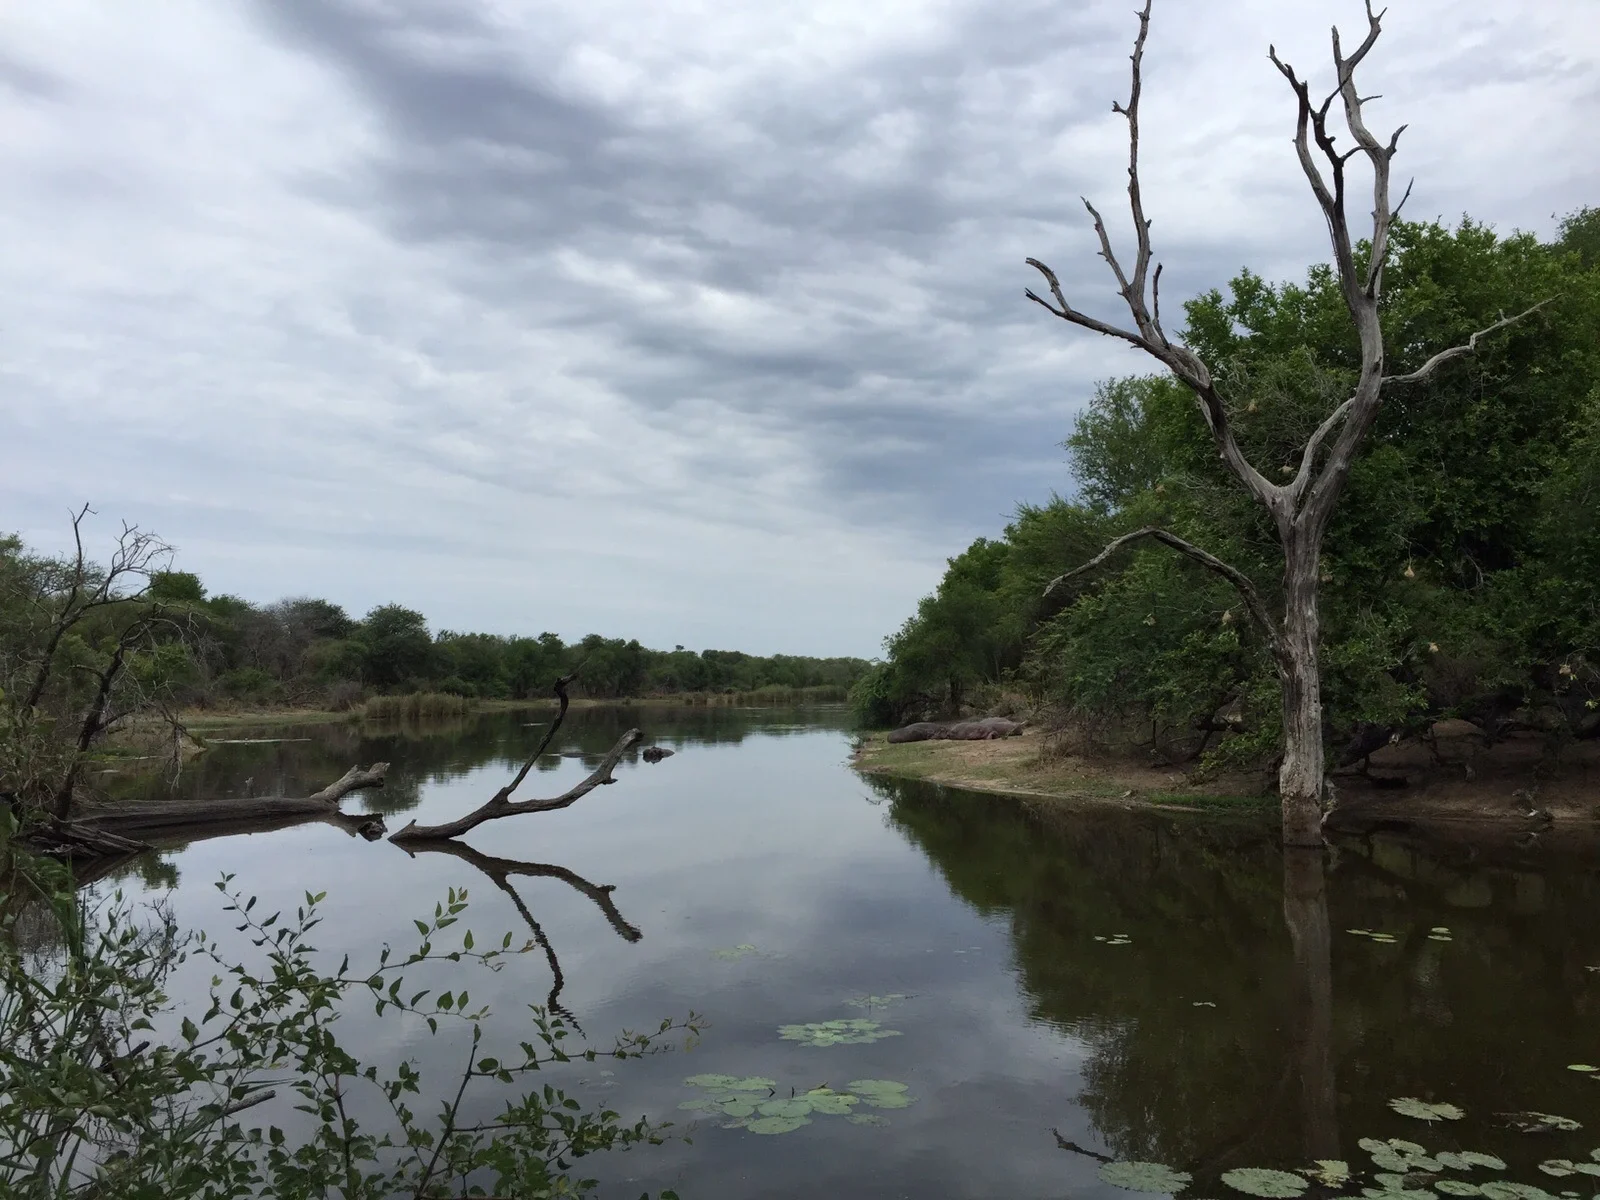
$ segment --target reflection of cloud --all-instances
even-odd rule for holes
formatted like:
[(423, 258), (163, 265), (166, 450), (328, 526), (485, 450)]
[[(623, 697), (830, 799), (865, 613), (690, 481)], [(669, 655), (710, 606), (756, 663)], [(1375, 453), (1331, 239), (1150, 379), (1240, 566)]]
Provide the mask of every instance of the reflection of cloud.
[[(653, 643), (870, 652), (962, 540), (1068, 481), (1056, 443), (1096, 377), (1137, 367), (1126, 351), (1058, 327), (1021, 298), (1029, 252), (1051, 260), (1093, 312), (1114, 300), (1075, 197), (1086, 191), (1114, 210), (1124, 147), (1109, 100), (1122, 94), (1131, 22), (1125, 4), (846, 3), (689, 5), (302, 0), (237, 5), (58, 2), (11, 13), (0, 82), (10, 101), (0, 206), (7, 253), (0, 307), (14, 431), (1, 472), (8, 510), (36, 541), (58, 543), (61, 511), (82, 497), (161, 528), (212, 586), (259, 596), (324, 592), (356, 609), (399, 598), (452, 628), (628, 632)], [(1350, 2), (1286, 6), (1251, 0), (1219, 12), (1173, 5), (1157, 11), (1146, 97), (1147, 190), (1171, 305), (1248, 263), (1279, 276), (1323, 255), (1320, 226), (1287, 149), (1289, 97), (1263, 57), (1267, 38), (1322, 79), (1329, 21), (1360, 19)], [(1369, 77), (1384, 121), (1411, 119), (1401, 167), (1420, 176), (1411, 209), (1548, 229), (1548, 214), (1593, 198), (1596, 167), (1571, 152), (1595, 98), (1596, 35), (1559, 0), (1467, 14), (1441, 0), (1397, 9)]]

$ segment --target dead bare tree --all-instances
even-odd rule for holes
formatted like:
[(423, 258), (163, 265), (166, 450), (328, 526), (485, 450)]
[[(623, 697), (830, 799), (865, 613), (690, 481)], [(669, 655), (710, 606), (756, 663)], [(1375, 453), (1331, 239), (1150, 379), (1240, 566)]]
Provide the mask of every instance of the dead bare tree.
[[(1381, 17), (1366, 0), (1367, 34), (1358, 47), (1345, 55), (1337, 27), (1331, 35), (1336, 87), (1320, 104), (1313, 104), (1308, 84), (1269, 47), (1269, 58), (1293, 89), (1298, 107), (1294, 144), (1301, 167), (1327, 223), (1340, 291), (1361, 343), (1361, 367), (1353, 392), (1329, 413), (1301, 448), (1297, 473), (1286, 484), (1273, 483), (1251, 464), (1240, 447), (1211, 368), (1191, 349), (1167, 336), (1159, 312), (1160, 263), (1151, 275), (1151, 241), (1140, 188), (1138, 154), (1142, 62), (1152, 4), (1145, 0), (1133, 53), (1130, 99), (1111, 107), (1127, 119), (1129, 134), (1128, 194), (1137, 247), (1131, 276), (1118, 261), (1100, 213), (1085, 199), (1101, 248), (1135, 325), (1124, 329), (1074, 309), (1053, 270), (1036, 258), (1025, 260), (1046, 280), (1050, 299), (1028, 290), (1025, 296), (1071, 324), (1129, 342), (1164, 364), (1194, 395), (1222, 461), (1273, 519), (1284, 560), (1282, 594), (1274, 614), (1245, 574), (1167, 530), (1146, 527), (1114, 540), (1098, 557), (1051, 582), (1046, 593), (1104, 561), (1119, 548), (1144, 537), (1159, 540), (1228, 580), (1239, 592), (1269, 646), (1281, 684), (1284, 748), (1279, 777), (1285, 843), (1292, 845), (1320, 845), (1326, 795), (1319, 648), (1319, 571), (1323, 538), (1361, 443), (1375, 422), (1386, 387), (1424, 382), (1448, 362), (1474, 352), (1482, 338), (1538, 310), (1543, 303), (1472, 333), (1464, 343), (1439, 351), (1414, 372), (1385, 376), (1380, 298), (1392, 227), (1409, 192), (1390, 205), (1390, 168), (1403, 125), (1384, 143), (1369, 130), (1357, 88), (1354, 73), (1379, 38)], [(1346, 166), (1359, 154), (1374, 173), (1370, 255), (1361, 262), (1346, 213)], [(1335, 99), (1341, 101), (1353, 149), (1336, 151), (1327, 116)]]

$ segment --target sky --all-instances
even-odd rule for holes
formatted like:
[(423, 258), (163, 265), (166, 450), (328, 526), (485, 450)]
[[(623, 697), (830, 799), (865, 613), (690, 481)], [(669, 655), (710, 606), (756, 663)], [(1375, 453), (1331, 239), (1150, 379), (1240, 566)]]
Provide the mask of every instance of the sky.
[[(258, 600), (321, 595), (357, 614), (389, 601), (423, 610), (435, 628), (636, 637), (648, 645), (872, 656), (972, 537), (997, 535), (1016, 505), (1074, 489), (1062, 441), (1099, 380), (1150, 369), (1134, 349), (1066, 325), (1024, 299), (1030, 254), (1054, 266), (1078, 308), (1114, 318), (1118, 301), (1079, 197), (1093, 198), (1126, 248), (1126, 125), (1109, 104), (1127, 95), (1131, 0), (54, 0), (0, 8), (0, 527), (45, 550), (67, 545), (69, 510), (91, 502), (97, 547), (125, 520), (158, 531), (211, 589)], [(1141, 172), (1167, 309), (1249, 267), (1275, 280), (1327, 258), (1324, 226), (1292, 154), (1293, 96), (1266, 58), (1268, 44), (1327, 91), (1331, 24), (1359, 38), (1365, 18), (1354, 0), (1156, 0), (1145, 65)], [(1561, 215), (1600, 199), (1600, 21), (1574, 19), (1597, 0), (1397, 0), (1361, 77), (1375, 128), (1408, 123), (1395, 172), (1417, 178), (1407, 216), (1476, 219), (1549, 236)]]

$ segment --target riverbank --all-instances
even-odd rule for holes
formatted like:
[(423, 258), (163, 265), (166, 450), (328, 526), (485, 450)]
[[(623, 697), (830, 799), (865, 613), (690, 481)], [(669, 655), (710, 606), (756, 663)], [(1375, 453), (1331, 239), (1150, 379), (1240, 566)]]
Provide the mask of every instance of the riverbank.
[(1151, 807), (1200, 811), (1270, 812), (1277, 807), (1277, 798), (1245, 778), (1219, 779), (1196, 785), (1179, 770), (1141, 767), (1135, 764), (1092, 762), (1075, 757), (1043, 755), (1043, 736), (1035, 730), (1015, 737), (985, 741), (929, 741), (889, 745), (882, 733), (870, 735), (855, 751), (852, 764), (863, 773), (921, 780), (969, 790), (1058, 801), (1064, 804), (1090, 804), (1126, 807)]
[[(1553, 764), (1534, 739), (1512, 737), (1490, 748), (1471, 741), (1465, 733), (1440, 724), (1431, 746), (1399, 744), (1373, 754), (1368, 775), (1341, 775), (1334, 780), (1338, 799), (1328, 824), (1337, 830), (1355, 832), (1411, 826), (1454, 826), (1466, 832), (1491, 829), (1511, 836), (1538, 835), (1552, 830), (1592, 837), (1600, 833), (1600, 745), (1592, 742), (1570, 748)], [(1181, 770), (1044, 752), (1045, 737), (1037, 731), (996, 741), (934, 741), (889, 745), (882, 733), (869, 736), (856, 750), (852, 764), (863, 773), (922, 780), (970, 790), (1027, 797), (1066, 806), (1086, 804), (1212, 812), (1272, 812), (1279, 800), (1261, 775), (1210, 778), (1199, 783)]]

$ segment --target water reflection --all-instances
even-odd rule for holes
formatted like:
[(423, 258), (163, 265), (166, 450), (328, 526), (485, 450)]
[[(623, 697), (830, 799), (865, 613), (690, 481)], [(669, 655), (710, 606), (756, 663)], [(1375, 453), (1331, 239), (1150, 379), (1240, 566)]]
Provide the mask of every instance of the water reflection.
[[(1590, 860), (1508, 846), (1502, 854), (1447, 848), (1433, 853), (1414, 836), (1379, 835), (1340, 844), (1330, 853), (1280, 850), (1270, 825), (1194, 820), (1148, 813), (1057, 811), (913, 783), (873, 779), (872, 786), (891, 801), (891, 821), (925, 852), (956, 894), (983, 912), (1007, 916), (1023, 989), (1035, 1016), (1084, 1041), (1090, 1050), (1076, 1102), (1087, 1116), (1092, 1140), (1058, 1129), (1057, 1144), (1079, 1155), (1164, 1162), (1194, 1173), (1198, 1190), (1229, 1168), (1360, 1157), (1353, 1142), (1364, 1136), (1416, 1136), (1386, 1107), (1390, 1097), (1450, 1099), (1487, 1124), (1495, 1112), (1530, 1109), (1577, 1116), (1600, 1111), (1596, 1087), (1563, 1069), (1579, 1028), (1590, 1027), (1600, 1003), (1600, 948), (1600, 879)], [(1530, 1149), (1507, 1130), (1476, 1128), (1473, 1143), (1526, 1162)], [(1343, 932), (1352, 927), (1393, 932), (1393, 946)], [(1125, 933), (1129, 944), (1095, 940)]]
[[(771, 1139), (709, 1126), (684, 1143), (594, 1164), (606, 1195), (672, 1188), (703, 1200), (802, 1195), (1052, 1196), (1100, 1187), (1095, 1174), (1106, 1159), (1158, 1161), (1195, 1174), (1189, 1195), (1224, 1195), (1219, 1174), (1239, 1166), (1302, 1166), (1309, 1158), (1359, 1159), (1359, 1137), (1453, 1138), (1508, 1158), (1534, 1180), (1539, 1157), (1588, 1155), (1600, 1088), (1564, 1067), (1591, 1056), (1600, 993), (1600, 881), (1591, 858), (1546, 846), (1430, 845), (1400, 830), (1340, 842), (1330, 854), (1282, 853), (1272, 823), (1102, 809), (1075, 811), (852, 774), (842, 714), (801, 718), (768, 712), (634, 709), (576, 711), (544, 760), (523, 791), (552, 796), (594, 765), (630, 725), (680, 754), (564, 811), (494, 822), (463, 841), (399, 850), (316, 827), (190, 843), (181, 852), (123, 867), (155, 885), (180, 879), (176, 903), (203, 925), (217, 871), (238, 869), (272, 903), (293, 903), (302, 885), (330, 889), (326, 950), (370, 947), (407, 934), (411, 906), (486, 876), (475, 920), (527, 933), (542, 953), (472, 988), (509, 1020), (535, 995), (571, 1008), (597, 1038), (695, 1009), (712, 1022), (692, 1061), (644, 1060), (611, 1078), (570, 1081), (629, 1114), (679, 1120), (684, 1077), (699, 1071), (765, 1076), (799, 1088), (869, 1077), (905, 1081), (919, 1101), (881, 1129), (827, 1121)], [(389, 788), (346, 801), (347, 808), (448, 820), (483, 804), (536, 746), (550, 712), (526, 711), (457, 722), (433, 735), (348, 725), (292, 731), (310, 741), (229, 744), (190, 766), (181, 785), (202, 794), (314, 791), (355, 762), (392, 761)], [(860, 1015), (848, 997), (892, 992), (915, 997), (894, 1010), (900, 1036), (862, 1047), (804, 1048), (776, 1037), (780, 1024)], [(374, 1057), (404, 1053), (447, 1070), (452, 1047), (404, 1040), (355, 1012), (350, 1031)], [(1525, 1137), (1490, 1122), (1501, 1111), (1559, 1112), (1590, 1124), (1575, 1142)], [(1452, 1101), (1469, 1111), (1459, 1130), (1421, 1130), (1386, 1107), (1398, 1095)], [(725, 962), (715, 950), (747, 942), (761, 952)], [(1392, 946), (1345, 932), (1353, 927), (1393, 933)]]

